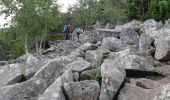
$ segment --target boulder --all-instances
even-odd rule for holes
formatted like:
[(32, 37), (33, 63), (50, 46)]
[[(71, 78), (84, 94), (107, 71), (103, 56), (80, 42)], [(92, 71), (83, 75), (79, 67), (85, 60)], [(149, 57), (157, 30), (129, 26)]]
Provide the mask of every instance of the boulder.
[(95, 45), (90, 43), (84, 43), (84, 44), (78, 47), (78, 49), (79, 49), (85, 52), (85, 51), (89, 50), (93, 50), (96, 49)]
[(81, 58), (77, 60), (76, 60), (71, 63), (70, 63), (65, 67), (67, 68), (62, 69), (63, 72), (68, 69), (70, 69), (74, 71), (75, 72), (82, 72), (86, 70), (91, 69), (91, 63), (90, 63), (87, 61)]
[(100, 100), (113, 100), (114, 97), (122, 84), (126, 75), (125, 69), (121, 66), (119, 66), (117, 62), (107, 59), (106, 59), (102, 65), (101, 64), (101, 68), (102, 82), (100, 96)]
[(139, 36), (137, 32), (133, 29), (132, 28), (128, 28), (124, 30), (122, 30), (124, 31), (120, 33), (120, 40), (124, 42), (129, 45), (138, 45), (139, 41)]
[(124, 29), (131, 28), (135, 30), (139, 30), (141, 26), (139, 26), (143, 23), (137, 20), (132, 20), (132, 21), (123, 25), (117, 25), (115, 28), (115, 30), (121, 31), (121, 33)]
[(94, 68), (99, 67), (103, 61), (102, 62), (103, 58), (103, 54), (100, 52), (96, 50), (88, 50), (87, 52), (86, 50), (85, 56), (85, 60), (89, 61), (91, 64), (93, 69)]
[(63, 89), (63, 85), (64, 83), (73, 82), (73, 74), (71, 70), (67, 70), (64, 74), (63, 72), (63, 75), (59, 77), (48, 87), (44, 93), (38, 100), (66, 100), (66, 98), (63, 92), (64, 90)]
[(6, 86), (0, 89), (0, 100), (36, 100), (38, 96), (44, 92), (47, 87), (46, 82), (44, 80), (37, 78), (33, 78), (29, 80), (22, 83), (18, 83), (13, 85)]
[[(90, 43), (95, 43), (96, 41), (94, 37), (94, 32), (96, 31), (84, 31), (83, 34), (80, 34), (79, 39), (80, 42), (83, 43), (89, 42)], [(74, 40), (77, 40), (77, 37), (74, 37)]]
[(14, 83), (19, 83), (26, 80), (25, 76), (24, 78), (25, 70), (21, 64), (11, 64), (8, 66), (2, 66), (0, 69), (0, 87), (2, 87), (7, 85), (16, 84)]
[(101, 46), (102, 42), (100, 41), (98, 41), (95, 45), (96, 47)]
[(70, 56), (73, 57), (84, 57), (85, 55), (84, 51), (83, 51), (78, 48), (76, 49), (70, 53)]
[(166, 36), (167, 37), (162, 37), (155, 40), (154, 44), (156, 49), (155, 54), (154, 56), (156, 60), (170, 60), (170, 56), (169, 58), (170, 54), (170, 37)]
[(119, 31), (112, 29), (98, 29), (94, 31), (93, 32), (95, 40), (100, 41), (102, 41), (103, 38), (108, 37), (113, 37), (118, 38), (119, 36), (120, 31)]
[(42, 67), (44, 63), (40, 60), (32, 55), (29, 55), (26, 61), (25, 68), (25, 70), (24, 75), (27, 77), (25, 78), (30, 78), (32, 76)]
[(61, 74), (60, 71), (64, 66), (58, 62), (56, 61), (51, 61), (45, 65), (41, 68), (35, 73), (34, 77), (39, 78), (45, 80), (48, 86), (56, 80), (54, 79), (57, 79), (60, 75)]
[[(118, 96), (118, 100), (148, 100), (148, 99), (148, 93), (151, 91), (146, 90), (131, 84), (126, 83), (122, 89), (121, 88), (120, 92)], [(153, 100), (154, 99), (149, 99), (149, 100)]]
[(140, 36), (139, 43), (139, 47), (138, 52), (141, 54), (151, 54), (155, 52), (154, 46), (153, 48), (152, 46), (153, 41), (154, 43), (154, 39), (150, 36), (147, 34), (143, 34)]
[(75, 82), (66, 83), (64, 84), (64, 88), (69, 99), (70, 100), (98, 100), (99, 93), (100, 91), (100, 87), (97, 81), (89, 80), (85, 81)]
[(109, 50), (114, 52), (115, 51), (121, 50), (126, 48), (127, 47), (125, 43), (124, 43), (120, 40), (116, 38), (112, 37), (105, 37), (107, 38), (103, 38), (102, 45), (101, 46)]
[(153, 19), (149, 19), (147, 20), (142, 24), (141, 25), (141, 30), (140, 31), (144, 33), (149, 33), (149, 32), (158, 30), (162, 28), (163, 27), (163, 23), (162, 22), (158, 22)]
[(97, 51), (101, 52), (103, 55), (108, 54), (111, 52), (111, 51), (101, 46), (98, 46)]
[(134, 49), (127, 49), (117, 52), (112, 52), (108, 55), (108, 59), (116, 60), (117, 59), (127, 57), (128, 55), (132, 55), (137, 54), (137, 51)]

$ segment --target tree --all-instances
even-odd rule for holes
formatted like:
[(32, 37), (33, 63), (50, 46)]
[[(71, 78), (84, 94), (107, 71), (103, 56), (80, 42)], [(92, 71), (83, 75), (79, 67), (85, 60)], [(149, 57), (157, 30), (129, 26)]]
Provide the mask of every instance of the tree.
[[(10, 33), (13, 34), (15, 34), (19, 40), (20, 37), (21, 40), (19, 41), (23, 42), (25, 38), (25, 49), (27, 53), (31, 47), (26, 47), (29, 46), (34, 42), (32, 42), (33, 40), (40, 41), (42, 42), (45, 37), (46, 34), (50, 31), (56, 29), (60, 27), (62, 23), (60, 19), (60, 14), (58, 10), (58, 5), (57, 7), (56, 1), (52, 0), (1, 0), (0, 4), (4, 6), (7, 9), (5, 9), (1, 12), (5, 14), (8, 16), (12, 14), (16, 15), (13, 17), (12, 18), (12, 24), (11, 29), (14, 30)], [(39, 47), (41, 48), (41, 44)], [(28, 41), (28, 45), (27, 43)]]

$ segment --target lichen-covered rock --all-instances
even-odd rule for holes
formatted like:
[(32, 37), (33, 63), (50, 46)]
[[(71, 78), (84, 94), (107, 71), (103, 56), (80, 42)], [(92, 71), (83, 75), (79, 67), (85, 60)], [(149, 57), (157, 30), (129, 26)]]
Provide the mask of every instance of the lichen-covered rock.
[(75, 82), (66, 83), (64, 84), (64, 88), (69, 99), (70, 100), (98, 100), (99, 93), (100, 91), (100, 87), (97, 81), (89, 80), (85, 81)]
[(153, 19), (149, 19), (147, 20), (142, 24), (141, 25), (141, 30), (139, 30), (145, 33), (158, 30), (162, 28), (163, 27), (163, 23), (162, 22), (158, 22)]
[(38, 100), (66, 100), (66, 98), (63, 92), (64, 91), (63, 88), (63, 84), (69, 82), (73, 82), (73, 74), (71, 70), (67, 70), (64, 74), (63, 72), (63, 75), (59, 77), (48, 87), (44, 93)]
[(120, 87), (123, 82), (126, 75), (125, 69), (123, 67), (119, 66), (117, 62), (110, 60), (106, 59), (102, 65), (101, 64), (101, 68), (102, 82), (100, 96), (100, 100), (113, 100), (113, 99)]
[(59, 77), (61, 73), (60, 72), (60, 71), (64, 66), (58, 62), (56, 61), (51, 61), (45, 65), (41, 68), (35, 73), (34, 77), (43, 79), (44, 80), (45, 80), (48, 86), (52, 83), (53, 83), (55, 79)]
[(46, 82), (44, 80), (37, 78), (33, 78), (29, 80), (22, 83), (18, 83), (13, 85), (6, 86), (0, 89), (0, 100), (36, 100), (37, 97), (44, 92), (47, 87)]
[(115, 51), (125, 49), (127, 47), (125, 43), (124, 43), (120, 40), (116, 38), (112, 37), (105, 37), (107, 38), (103, 38), (102, 45), (101, 46), (111, 51)]
[(139, 36), (137, 32), (133, 29), (132, 28), (128, 28), (126, 29), (121, 33), (120, 34), (120, 40), (124, 42), (129, 45), (138, 45), (139, 41)]
[(146, 34), (142, 34), (140, 37), (139, 42), (139, 47), (138, 52), (141, 54), (150, 54), (154, 52), (155, 51), (153, 47), (152, 46), (153, 41), (154, 43), (154, 39), (150, 36)]
[(154, 44), (156, 49), (155, 54), (155, 56), (154, 56), (156, 60), (170, 60), (170, 37), (168, 36), (164, 37), (162, 37), (155, 40)]
[(86, 51), (85, 58), (85, 60), (89, 61), (91, 64), (93, 69), (94, 68), (99, 67), (101, 64), (103, 59), (101, 58), (103, 58), (103, 54), (100, 52), (96, 50), (88, 50), (90, 51)]

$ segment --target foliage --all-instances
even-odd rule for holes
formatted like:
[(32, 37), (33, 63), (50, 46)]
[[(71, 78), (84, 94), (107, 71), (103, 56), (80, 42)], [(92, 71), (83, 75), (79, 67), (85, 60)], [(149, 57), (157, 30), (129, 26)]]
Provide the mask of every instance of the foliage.
[(99, 69), (95, 70), (96, 71), (92, 74), (91, 79), (91, 80), (95, 80), (99, 82), (97, 83), (101, 83), (101, 79), (102, 79), (101, 75), (101, 71), (102, 70)]

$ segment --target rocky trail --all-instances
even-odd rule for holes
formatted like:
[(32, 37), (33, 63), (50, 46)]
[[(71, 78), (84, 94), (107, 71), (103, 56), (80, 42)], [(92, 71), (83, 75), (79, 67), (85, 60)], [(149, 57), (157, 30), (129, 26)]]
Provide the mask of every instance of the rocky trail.
[(156, 21), (152, 19), (150, 19), (143, 22), (135, 20), (123, 25), (118, 25), (113, 29), (98, 29), (90, 31), (86, 31), (80, 35), (80, 43), (76, 41), (76, 36), (74, 36), (74, 41), (69, 40), (57, 41), (49, 41), (50, 48), (44, 51), (43, 55), (35, 56), (31, 54), (27, 54), (20, 57), (13, 62), (3, 62), (0, 66), (0, 100), (170, 100), (170, 20), (167, 20), (165, 24)]

